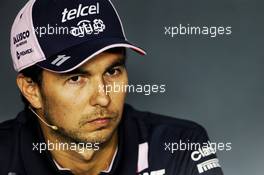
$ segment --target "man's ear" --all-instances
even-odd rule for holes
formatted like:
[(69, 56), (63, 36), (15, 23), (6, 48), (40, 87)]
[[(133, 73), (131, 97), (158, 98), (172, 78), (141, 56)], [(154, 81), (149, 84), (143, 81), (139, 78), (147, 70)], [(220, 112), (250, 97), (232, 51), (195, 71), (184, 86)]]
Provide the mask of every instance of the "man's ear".
[(34, 82), (31, 78), (27, 77), (26, 77), (21, 73), (17, 75), (16, 81), (19, 88), (24, 97), (28, 100), (32, 107), (37, 109), (42, 108), (42, 97), (40, 92), (40, 88), (38, 84)]

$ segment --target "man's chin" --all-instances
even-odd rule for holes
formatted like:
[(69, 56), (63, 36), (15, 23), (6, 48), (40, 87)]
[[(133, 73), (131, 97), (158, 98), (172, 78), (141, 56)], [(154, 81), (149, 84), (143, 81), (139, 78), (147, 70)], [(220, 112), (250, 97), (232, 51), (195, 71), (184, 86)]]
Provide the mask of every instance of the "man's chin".
[(79, 134), (78, 134), (80, 139), (88, 143), (98, 143), (102, 144), (109, 141), (113, 136), (117, 130), (117, 125), (113, 123), (111, 123), (111, 124), (104, 127), (89, 128), (81, 128), (81, 132), (79, 129)]
[(87, 143), (96, 143), (103, 144), (109, 141), (110, 141), (113, 136), (115, 132), (116, 131), (112, 128), (101, 128), (101, 129), (89, 132), (90, 133), (84, 134), (84, 132), (81, 133), (83, 134), (76, 134), (75, 140), (78, 140), (78, 142)]

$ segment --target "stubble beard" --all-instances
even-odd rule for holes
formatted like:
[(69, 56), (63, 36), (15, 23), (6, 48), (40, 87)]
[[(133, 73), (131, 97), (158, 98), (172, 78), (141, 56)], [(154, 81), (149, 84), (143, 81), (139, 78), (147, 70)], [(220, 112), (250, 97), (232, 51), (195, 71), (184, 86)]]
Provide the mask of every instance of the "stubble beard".
[(58, 130), (52, 130), (52, 134), (59, 140), (63, 142), (74, 143), (78, 144), (79, 143), (85, 143), (83, 144), (91, 143), (93, 144), (98, 143), (101, 145), (109, 141), (117, 130), (121, 119), (121, 117), (118, 117), (118, 113), (111, 114), (116, 116), (112, 118), (114, 125), (109, 128), (101, 128), (97, 130), (93, 131), (92, 135), (89, 133), (91, 136), (88, 136), (84, 134), (84, 133), (80, 131), (80, 127), (78, 127), (74, 129), (69, 129), (62, 127), (64, 126), (59, 126), (55, 124), (54, 117), (49, 114), (48, 110), (45, 110), (45, 111), (44, 115), (48, 123), (52, 125), (57, 126)]

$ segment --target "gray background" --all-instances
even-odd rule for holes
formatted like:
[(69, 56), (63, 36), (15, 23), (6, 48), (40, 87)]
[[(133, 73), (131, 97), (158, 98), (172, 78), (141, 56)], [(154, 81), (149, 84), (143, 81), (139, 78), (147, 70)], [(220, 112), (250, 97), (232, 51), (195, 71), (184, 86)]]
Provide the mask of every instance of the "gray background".
[[(264, 3), (260, 0), (223, 0), (219, 1), (211, 0), (154, 0), (150, 1), (135, 0), (131, 1), (113, 0), (119, 12), (124, 24), (128, 38), (146, 49), (148, 54), (145, 58), (129, 51), (128, 68), (131, 83), (152, 84), (166, 84), (166, 93), (147, 96), (140, 94), (129, 94), (127, 101), (139, 109), (150, 111), (195, 121), (203, 125), (207, 130), (212, 141), (221, 142), (232, 142), (232, 150), (227, 152), (217, 152), (225, 174), (236, 175), (263, 175), (263, 156), (264, 140), (262, 136), (263, 131), (264, 97), (263, 69), (264, 63), (263, 43), (264, 29), (263, 20), (264, 14), (263, 7)], [(22, 108), (15, 82), (16, 74), (13, 70), (9, 49), (9, 32), (15, 15), (26, 1), (2, 0), (0, 4), (0, 25), (1, 29), (0, 36), (1, 40), (0, 77), (0, 121), (13, 118)], [(232, 26), (232, 35), (214, 38), (206, 36), (184, 36), (171, 38), (164, 35), (164, 26), (177, 26), (181, 23), (196, 26), (209, 26), (213, 25)]]

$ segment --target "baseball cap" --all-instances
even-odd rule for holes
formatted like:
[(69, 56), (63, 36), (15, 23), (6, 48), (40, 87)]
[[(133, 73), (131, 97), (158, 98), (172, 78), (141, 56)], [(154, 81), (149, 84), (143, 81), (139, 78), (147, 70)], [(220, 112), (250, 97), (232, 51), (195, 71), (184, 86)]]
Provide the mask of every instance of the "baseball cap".
[(44, 69), (59, 73), (68, 72), (80, 66), (93, 57), (111, 48), (120, 47), (129, 48), (143, 55), (147, 54), (144, 50), (130, 43), (126, 38), (121, 20), (115, 8), (110, 0), (29, 0), (25, 6), (21, 10), (16, 17), (11, 30), (10, 45), (12, 59), (15, 70), (19, 72), (24, 69), (33, 65), (38, 65)]

